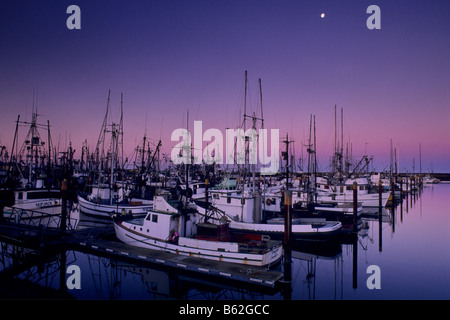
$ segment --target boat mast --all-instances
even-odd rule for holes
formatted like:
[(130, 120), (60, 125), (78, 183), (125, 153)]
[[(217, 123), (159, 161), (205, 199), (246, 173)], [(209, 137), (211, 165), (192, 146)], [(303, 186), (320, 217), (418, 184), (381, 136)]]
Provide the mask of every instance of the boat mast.
[(340, 162), (340, 166), (342, 174), (343, 176), (344, 172), (344, 157), (343, 144), (344, 146), (343, 139), (343, 108), (341, 108), (341, 139)]
[(118, 148), (120, 144), (120, 148), (121, 156), (120, 163), (120, 167), (122, 171), (124, 169), (124, 165), (123, 144), (123, 136), (124, 132), (123, 127), (123, 93), (121, 93), (121, 114), (119, 126), (119, 131)]
[(336, 111), (336, 105), (335, 103), (335, 108), (334, 112), (335, 132), (334, 147), (334, 151), (333, 164), (332, 162), (333, 168), (333, 176), (336, 174), (337, 170), (337, 124), (336, 120), (337, 116)]
[(313, 183), (314, 197), (314, 201), (317, 202), (316, 182), (317, 168), (317, 161), (316, 142), (316, 129), (315, 114), (314, 117), (314, 162), (313, 179)]
[(112, 205), (112, 191), (114, 188), (114, 171), (115, 165), (116, 139), (116, 131), (115, 126), (116, 126), (113, 122), (112, 124), (112, 129), (111, 134), (112, 132), (111, 147), (111, 167), (110, 186), (110, 205)]
[[(188, 197), (189, 179), (189, 161), (187, 161), (187, 163), (185, 165), (185, 188), (186, 186), (185, 193), (185, 208), (187, 212), (188, 202)], [(189, 124), (189, 108), (187, 111), (187, 121), (186, 126), (187, 132), (189, 132), (189, 128), (188, 130)], [(184, 229), (185, 231), (186, 229), (186, 218), (185, 216)], [(188, 154), (190, 157), (191, 153), (192, 152), (185, 151), (189, 153)], [(192, 145), (188, 147), (192, 149)]]
[(143, 174), (145, 169), (144, 170), (145, 162), (145, 150), (146, 138), (146, 134), (144, 134), (143, 141), (142, 153), (141, 158), (141, 174)]
[(249, 149), (248, 151), (249, 141), (248, 137), (246, 134), (246, 119), (247, 115), (246, 110), (247, 90), (247, 70), (245, 70), (245, 75), (244, 96), (244, 114), (243, 123), (245, 140), (244, 147), (244, 160), (243, 177), (242, 188), (242, 192), (244, 192), (244, 188), (246, 180), (246, 173), (248, 161), (248, 155)]
[[(309, 140), (309, 144), (307, 145), (308, 159), (308, 169), (307, 192), (307, 199), (308, 203), (314, 202), (313, 201), (312, 190), (314, 189), (315, 191), (315, 165), (316, 161), (315, 154), (315, 131), (314, 134), (314, 138), (312, 136), (312, 129), (313, 125), (312, 123), (313, 117), (314, 116), (310, 115), (310, 121)], [(315, 116), (314, 118), (314, 131), (315, 129)], [(312, 139), (314, 139), (313, 143)]]
[(47, 167), (48, 173), (46, 174), (50, 175), (51, 167), (51, 144), (50, 127), (49, 120), (47, 120), (47, 124), (48, 142), (48, 160)]
[[(17, 167), (18, 160), (17, 157), (17, 151), (15, 157), (14, 156), (14, 150), (16, 142), (18, 132), (18, 128), (20, 119), (20, 115), (19, 114), (17, 118), (15, 132), (13, 141), (11, 153), (10, 160), (8, 168), (8, 172), (7, 176), (9, 180), (10, 176), (13, 158), (15, 159), (14, 163), (15, 163)], [(20, 170), (19, 171), (20, 173)]]
[[(108, 97), (107, 102), (106, 111), (104, 119), (95, 150), (95, 157), (97, 168), (98, 169), (103, 169), (104, 153), (104, 147), (105, 135), (107, 128), (107, 120), (110, 103), (110, 89), (108, 92)], [(100, 152), (100, 145), (102, 150)]]
[[(262, 93), (262, 89), (261, 78), (259, 78), (259, 84), (260, 98), (260, 102), (261, 120), (261, 129), (264, 129), (264, 123), (263, 110)], [(263, 150), (263, 161), (261, 162), (265, 163), (265, 156), (266, 152), (267, 151)], [(267, 145), (266, 144), (264, 140), (262, 144), (263, 147)], [(265, 174), (263, 180), (263, 185), (265, 186)], [(264, 139), (264, 133), (262, 136), (262, 139)], [(261, 172), (260, 174), (260, 180), (261, 178)], [(265, 205), (265, 200), (264, 202), (264, 207)], [(264, 189), (264, 194), (265, 192), (265, 188)]]

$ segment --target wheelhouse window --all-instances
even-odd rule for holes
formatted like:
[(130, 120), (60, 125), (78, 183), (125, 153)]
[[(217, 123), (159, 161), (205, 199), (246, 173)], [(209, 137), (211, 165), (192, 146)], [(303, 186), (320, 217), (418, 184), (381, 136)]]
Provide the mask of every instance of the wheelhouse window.
[(37, 192), (32, 192), (28, 193), (27, 198), (30, 199), (51, 198), (59, 198), (61, 193), (57, 192), (39, 191)]
[(157, 214), (153, 214), (152, 217), (152, 222), (157, 223), (158, 221), (158, 215)]

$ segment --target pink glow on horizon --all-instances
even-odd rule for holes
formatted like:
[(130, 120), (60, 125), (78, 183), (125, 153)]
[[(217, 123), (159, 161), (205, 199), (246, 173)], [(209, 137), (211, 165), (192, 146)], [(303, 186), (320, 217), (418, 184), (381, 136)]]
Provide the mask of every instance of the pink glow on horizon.
[[(442, 13), (449, 9), (446, 1), (437, 1), (432, 7), (425, 1), (415, 1), (407, 6), (391, 2), (381, 2), (383, 21), (381, 30), (369, 31), (365, 26), (367, 4), (352, 0), (344, 5), (329, 1), (317, 3), (251, 1), (211, 2), (155, 1), (127, 5), (119, 3), (80, 2), (83, 14), (82, 30), (70, 32), (65, 26), (65, 4), (30, 4), (26, 8), (19, 3), (9, 2), (1, 12), (0, 23), (6, 26), (0, 34), (1, 47), (0, 54), (0, 144), (11, 148), (17, 115), (21, 115), (21, 121), (30, 120), (33, 103), (37, 107), (41, 124), (50, 121), (54, 146), (63, 151), (71, 141), (77, 157), (81, 156), (81, 144), (86, 138), (92, 151), (95, 147), (106, 110), (107, 96), (111, 89), (111, 108), (110, 121), (119, 122), (120, 94), (124, 95), (125, 154), (130, 156), (145, 134), (154, 145), (161, 137), (164, 153), (169, 154), (176, 142), (170, 142), (171, 131), (186, 126), (186, 116), (189, 109), (189, 127), (196, 120), (202, 120), (205, 128), (237, 128), (242, 122), (244, 99), (244, 71), (248, 70), (247, 114), (259, 113), (259, 78), (262, 82), (265, 129), (279, 129), (281, 138), (287, 134), (295, 140), (295, 154), (298, 159), (308, 138), (310, 115), (315, 115), (319, 166), (327, 170), (334, 146), (334, 106), (344, 109), (344, 145), (350, 144), (355, 162), (366, 153), (374, 158), (374, 168), (381, 170), (389, 166), (391, 138), (394, 149), (398, 148), (401, 168), (411, 171), (414, 160), (417, 170), (419, 163), (419, 143), (422, 148), (422, 170), (450, 172), (449, 109), (450, 94), (448, 88), (450, 69), (449, 20)], [(20, 139), (26, 135), (25, 128), (21, 128)], [(326, 19), (320, 19), (320, 12), (326, 12)]]

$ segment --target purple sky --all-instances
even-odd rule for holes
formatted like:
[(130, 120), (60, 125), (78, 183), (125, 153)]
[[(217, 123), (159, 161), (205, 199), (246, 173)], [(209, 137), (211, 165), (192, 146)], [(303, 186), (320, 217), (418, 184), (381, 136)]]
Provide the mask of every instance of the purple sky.
[[(374, 158), (375, 169), (385, 169), (389, 165), (390, 139), (399, 150), (401, 171), (411, 171), (414, 159), (418, 171), (420, 142), (422, 149), (422, 171), (450, 172), (450, 18), (450, 3), (446, 0), (424, 1), (298, 1), (239, 0), (83, 1), (7, 1), (2, 2), (0, 14), (0, 145), (11, 147), (17, 115), (30, 121), (34, 92), (38, 92), (35, 101), (42, 124), (50, 121), (54, 146), (59, 144), (61, 152), (70, 140), (79, 158), (84, 139), (94, 149), (105, 113), (108, 91), (111, 90), (112, 121), (119, 122), (120, 94), (124, 95), (125, 153), (129, 155), (145, 134), (155, 142), (161, 137), (164, 152), (168, 154), (176, 143), (169, 140), (172, 131), (186, 125), (186, 114), (189, 109), (190, 128), (195, 120), (203, 120), (203, 128), (235, 128), (241, 123), (244, 103), (244, 71), (248, 71), (248, 112), (259, 111), (259, 78), (262, 82), (265, 129), (280, 129), (280, 136), (291, 135), (295, 141), (297, 158), (309, 131), (309, 117), (313, 113), (316, 118), (317, 144), (320, 169), (327, 170), (334, 143), (334, 106), (344, 109), (344, 141), (352, 143), (353, 157), (357, 161), (365, 152)], [(366, 8), (374, 3), (381, 8), (381, 30), (368, 30)], [(81, 30), (68, 30), (66, 9), (73, 3), (81, 8)], [(21, 137), (27, 133), (23, 127)]]

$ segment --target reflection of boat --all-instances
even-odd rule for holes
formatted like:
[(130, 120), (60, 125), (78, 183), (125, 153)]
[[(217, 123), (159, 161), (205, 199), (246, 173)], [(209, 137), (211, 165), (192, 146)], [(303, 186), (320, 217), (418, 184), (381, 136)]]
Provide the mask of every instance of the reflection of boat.
[(253, 235), (249, 237), (242, 236), (235, 238), (229, 232), (229, 223), (215, 224), (205, 222), (200, 222), (201, 218), (197, 210), (191, 207), (183, 208), (181, 201), (169, 201), (167, 195), (154, 197), (154, 208), (143, 218), (130, 218), (119, 216), (113, 220), (117, 238), (128, 244), (155, 250), (219, 261), (237, 263), (258, 266), (272, 266), (280, 260), (282, 252), (281, 242), (272, 240), (260, 235)]
[[(140, 275), (142, 278), (142, 282), (147, 292), (154, 295), (158, 298), (165, 298), (173, 296), (175, 289), (168, 272), (163, 271), (140, 266), (130, 265), (121, 266), (124, 270)], [(121, 262), (114, 262), (120, 266)]]
[(310, 256), (319, 257), (325, 259), (335, 259), (342, 255), (342, 248), (341, 243), (338, 239), (334, 239), (329, 241), (307, 241), (297, 240), (292, 242), (292, 258), (300, 258), (304, 256)]

